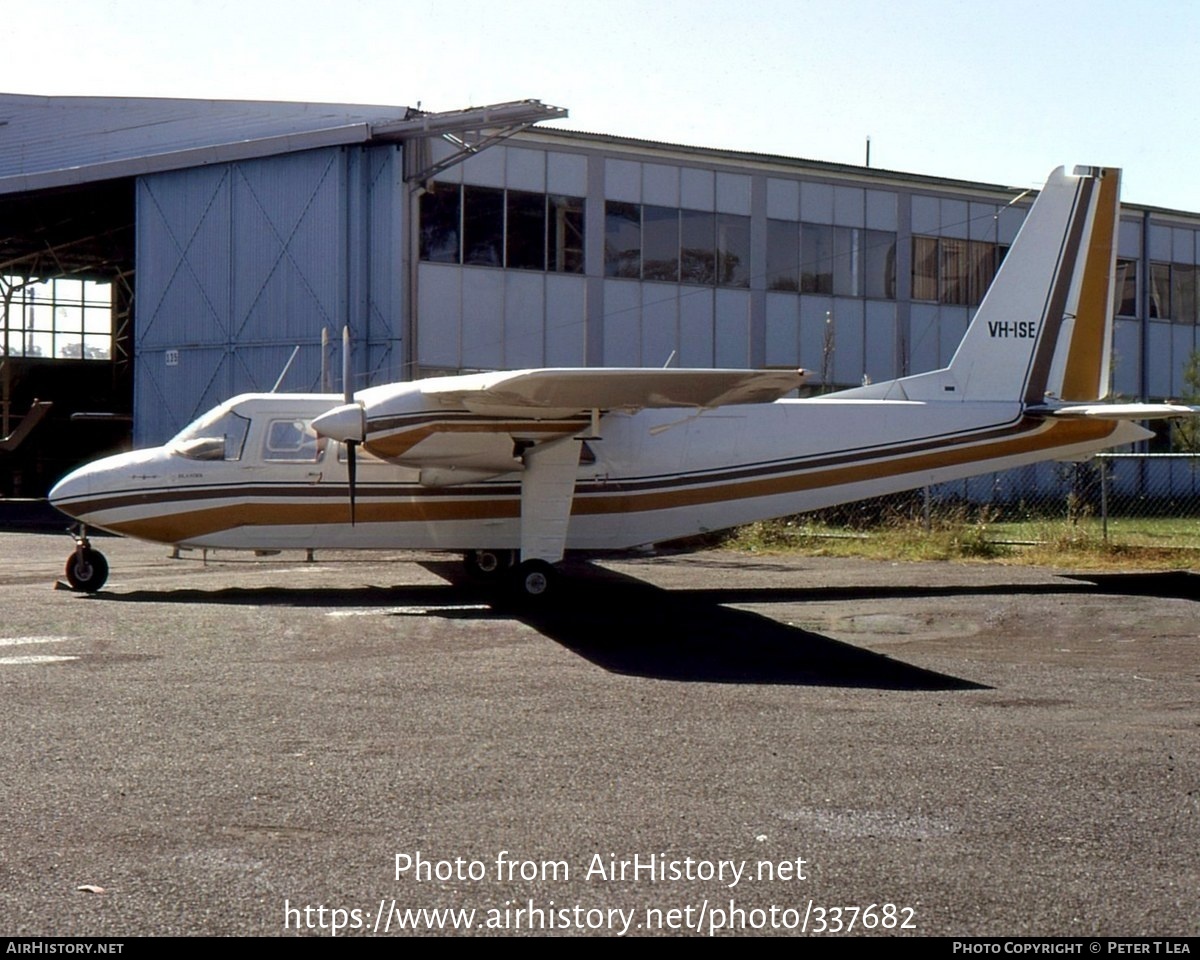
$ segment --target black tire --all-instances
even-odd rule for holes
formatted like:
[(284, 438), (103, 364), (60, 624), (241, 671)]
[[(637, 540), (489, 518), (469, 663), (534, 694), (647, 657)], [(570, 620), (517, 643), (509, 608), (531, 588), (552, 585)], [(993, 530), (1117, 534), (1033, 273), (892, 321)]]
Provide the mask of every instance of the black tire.
[(506, 575), (512, 568), (515, 558), (512, 551), (504, 550), (475, 550), (464, 554), (464, 564), (467, 572), (472, 578), (484, 581), (494, 581)]
[(65, 577), (74, 591), (92, 593), (99, 591), (106, 582), (109, 570), (107, 561), (103, 554), (91, 548), (85, 548), (70, 554), (65, 569)]
[(518, 565), (515, 571), (514, 592), (520, 601), (544, 604), (556, 594), (558, 574), (553, 566), (545, 561), (539, 560), (529, 560)]

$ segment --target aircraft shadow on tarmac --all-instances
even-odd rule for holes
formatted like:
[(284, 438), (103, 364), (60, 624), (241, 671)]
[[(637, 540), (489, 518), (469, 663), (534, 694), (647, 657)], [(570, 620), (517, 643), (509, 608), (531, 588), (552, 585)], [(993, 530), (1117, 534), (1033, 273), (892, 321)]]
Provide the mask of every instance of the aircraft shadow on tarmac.
[(829, 686), (899, 690), (960, 690), (988, 688), (971, 681), (920, 668), (729, 604), (755, 604), (1029, 594), (1135, 594), (1200, 600), (1200, 577), (1186, 573), (1087, 576), (1069, 579), (1091, 583), (903, 586), (666, 589), (586, 562), (572, 562), (558, 602), (539, 608), (509, 605), (494, 588), (469, 580), (458, 562), (436, 561), (421, 564), (449, 584), (339, 589), (246, 588), (170, 590), (96, 594), (94, 598), (122, 602), (226, 603), (268, 606), (407, 607), (401, 615), (419, 614), (457, 619), (505, 618), (518, 620), (591, 662), (615, 673), (676, 681)]

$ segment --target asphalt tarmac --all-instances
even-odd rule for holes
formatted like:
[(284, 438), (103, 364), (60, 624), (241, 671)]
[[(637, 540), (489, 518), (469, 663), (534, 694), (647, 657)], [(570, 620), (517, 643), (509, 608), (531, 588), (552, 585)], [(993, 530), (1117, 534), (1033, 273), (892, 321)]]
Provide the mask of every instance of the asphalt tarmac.
[(169, 559), (165, 548), (109, 539), (97, 542), (113, 568), (108, 587), (91, 598), (53, 588), (71, 544), (65, 536), (0, 533), (0, 800), (0, 933), (17, 936), (254, 935), (549, 934), (900, 934), (978, 936), (1193, 936), (1200, 932), (1200, 578), (1185, 574), (1076, 580), (1050, 570), (988, 565), (908, 564), (708, 553), (575, 564), (562, 605), (534, 614), (510, 609), (438, 555), (331, 554)]

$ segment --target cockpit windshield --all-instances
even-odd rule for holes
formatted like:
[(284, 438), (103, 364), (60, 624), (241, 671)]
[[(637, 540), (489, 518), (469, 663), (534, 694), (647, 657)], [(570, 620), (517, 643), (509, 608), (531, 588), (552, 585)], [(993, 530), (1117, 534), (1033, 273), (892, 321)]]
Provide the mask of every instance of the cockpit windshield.
[(169, 444), (171, 451), (188, 459), (210, 461), (235, 461), (241, 459), (250, 421), (230, 410), (218, 407), (190, 425), (178, 434)]

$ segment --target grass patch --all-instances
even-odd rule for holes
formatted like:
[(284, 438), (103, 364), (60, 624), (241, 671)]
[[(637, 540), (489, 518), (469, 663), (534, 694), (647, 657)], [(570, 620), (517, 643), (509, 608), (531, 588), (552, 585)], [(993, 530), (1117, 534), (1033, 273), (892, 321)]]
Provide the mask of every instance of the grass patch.
[(735, 529), (720, 543), (724, 548), (754, 553), (796, 553), (801, 555), (911, 561), (984, 561), (1099, 570), (1200, 568), (1200, 521), (1189, 518), (1174, 521), (1161, 518), (1109, 521), (1109, 536), (1106, 541), (1100, 521), (1094, 518), (1072, 521), (1039, 520), (996, 522), (988, 508), (961, 508), (933, 517), (927, 530), (923, 519), (902, 513), (877, 517), (868, 523), (832, 523), (818, 515), (759, 522)]

